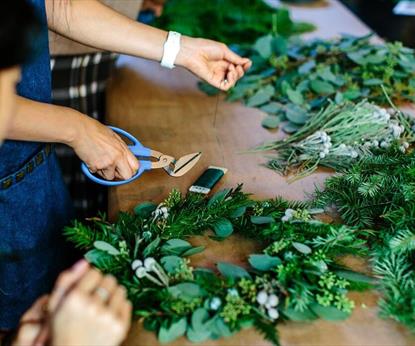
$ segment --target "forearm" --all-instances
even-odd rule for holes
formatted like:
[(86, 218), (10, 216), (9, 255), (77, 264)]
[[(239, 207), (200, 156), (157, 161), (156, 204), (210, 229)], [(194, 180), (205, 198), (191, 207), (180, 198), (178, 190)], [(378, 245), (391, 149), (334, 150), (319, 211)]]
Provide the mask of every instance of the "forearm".
[(82, 124), (84, 115), (70, 108), (47, 104), (34, 101), (17, 96), (17, 107), (14, 115), (11, 120), (10, 128), (6, 135), (7, 139), (41, 142), (49, 142), (62, 143), (71, 145), (80, 129)]
[(163, 53), (163, 45), (167, 36), (167, 32), (137, 22), (115, 11), (96, 0), (70, 0), (64, 1), (46, 0), (48, 21), (50, 29), (66, 37), (78, 42), (97, 48), (109, 51), (141, 57), (153, 60), (160, 61)]

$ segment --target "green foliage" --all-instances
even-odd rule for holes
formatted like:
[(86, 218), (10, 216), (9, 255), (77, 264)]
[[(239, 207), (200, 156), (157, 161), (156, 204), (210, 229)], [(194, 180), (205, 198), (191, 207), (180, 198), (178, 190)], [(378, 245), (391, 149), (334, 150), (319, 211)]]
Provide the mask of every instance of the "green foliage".
[[(316, 192), (316, 202), (319, 206), (334, 207), (339, 212), (343, 222), (351, 226), (370, 227), (374, 230), (367, 235), (367, 243), (371, 245), (370, 253), (373, 260), (373, 270), (379, 279), (377, 286), (382, 294), (382, 298), (379, 304), (382, 316), (394, 319), (415, 331), (415, 318), (413, 313), (415, 306), (415, 269), (414, 265), (415, 253), (415, 236), (413, 232), (415, 224), (415, 156), (414, 151), (407, 155), (394, 148), (378, 156), (365, 158), (344, 171), (342, 175), (338, 175), (328, 179), (325, 184), (325, 189)], [(348, 273), (345, 277), (351, 279)]]
[(415, 57), (414, 50), (404, 47), (399, 43), (374, 44), (370, 42), (370, 36), (356, 37), (345, 35), (339, 39), (331, 40), (318, 39), (307, 42), (291, 39), (282, 44), (278, 44), (281, 38), (268, 32), (266, 36), (260, 38), (249, 48), (241, 51), (245, 54), (249, 55), (254, 64), (245, 76), (229, 93), (229, 101), (241, 100), (251, 107), (259, 107), (273, 117), (279, 117), (273, 121), (268, 118), (265, 125), (270, 124), (273, 129), (280, 120), (289, 122), (282, 128), (289, 133), (295, 132), (320, 112), (320, 108), (328, 105), (330, 100), (340, 104), (347, 100), (357, 102), (366, 99), (379, 105), (389, 104), (380, 86), (383, 85), (393, 102), (400, 103), (407, 101), (415, 101)]
[(272, 9), (261, 0), (170, 0), (166, 3), (163, 15), (156, 21), (155, 25), (163, 29), (177, 31), (183, 34), (191, 36), (207, 38), (228, 44), (235, 43), (253, 43), (255, 39), (267, 33), (272, 32), (277, 33), (285, 37), (310, 31), (312, 31), (316, 28), (311, 24), (303, 22), (295, 22), (291, 20), (288, 10), (283, 8), (279, 9)]
[[(346, 226), (329, 225), (314, 219), (312, 215), (320, 211), (309, 208), (308, 203), (287, 201), (280, 198), (263, 201), (254, 201), (241, 191), (240, 186), (235, 189), (228, 189), (219, 192), (210, 198), (204, 198), (194, 194), (183, 196), (175, 189), (164, 202), (157, 206), (147, 203), (136, 206), (134, 214), (121, 213), (114, 224), (107, 222), (104, 217), (87, 220), (87, 224), (77, 223), (65, 230), (67, 237), (76, 245), (88, 251), (85, 257), (100, 270), (115, 275), (127, 289), (129, 298), (133, 302), (135, 316), (144, 318), (144, 325), (158, 334), (160, 342), (168, 342), (185, 335), (192, 341), (201, 342), (210, 338), (226, 337), (243, 328), (254, 326), (269, 340), (278, 345), (276, 326), (280, 316), (286, 319), (303, 314), (330, 319), (348, 316), (354, 304), (346, 296), (351, 281), (340, 276), (335, 272), (343, 268), (336, 263), (336, 258), (345, 252), (358, 253), (357, 248), (364, 245), (364, 235)], [(248, 269), (229, 263), (220, 262), (216, 264), (220, 275), (206, 269), (192, 267), (188, 257), (203, 250), (203, 247), (195, 247), (185, 238), (202, 233), (209, 229), (215, 230), (218, 240), (229, 236), (232, 230), (241, 235), (261, 241), (264, 245), (264, 252), (250, 255), (248, 260), (251, 265)]]

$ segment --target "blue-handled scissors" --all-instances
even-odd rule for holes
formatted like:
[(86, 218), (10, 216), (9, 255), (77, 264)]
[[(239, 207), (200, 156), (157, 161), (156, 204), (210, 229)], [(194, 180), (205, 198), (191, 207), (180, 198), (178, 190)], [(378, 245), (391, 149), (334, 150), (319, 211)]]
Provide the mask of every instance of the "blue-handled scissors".
[[(133, 143), (129, 148), (134, 155), (139, 158), (139, 168), (135, 175), (126, 180), (114, 181), (109, 181), (96, 176), (90, 172), (86, 164), (82, 162), (82, 171), (87, 177), (96, 183), (108, 186), (115, 186), (129, 183), (140, 177), (145, 171), (162, 168), (171, 176), (175, 177), (179, 177), (185, 174), (197, 163), (201, 156), (201, 152), (186, 155), (176, 160), (175, 158), (150, 149), (143, 146), (134, 136), (120, 128), (109, 126), (113, 131), (120, 135), (125, 137)], [(152, 159), (156, 161), (151, 161)]]

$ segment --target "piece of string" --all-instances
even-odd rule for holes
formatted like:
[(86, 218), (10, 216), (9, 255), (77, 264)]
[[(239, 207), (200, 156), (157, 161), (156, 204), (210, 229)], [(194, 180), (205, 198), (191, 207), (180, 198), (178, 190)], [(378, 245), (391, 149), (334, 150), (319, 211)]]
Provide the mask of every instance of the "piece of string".
[(222, 161), (222, 165), (225, 165), (225, 161), (224, 152), (222, 144), (218, 131), (216, 127), (217, 113), (218, 115), (219, 105), (220, 93), (218, 93), (216, 97), (215, 108), (215, 109), (213, 117), (213, 126), (215, 133), (216, 140), (219, 146), (221, 154)]

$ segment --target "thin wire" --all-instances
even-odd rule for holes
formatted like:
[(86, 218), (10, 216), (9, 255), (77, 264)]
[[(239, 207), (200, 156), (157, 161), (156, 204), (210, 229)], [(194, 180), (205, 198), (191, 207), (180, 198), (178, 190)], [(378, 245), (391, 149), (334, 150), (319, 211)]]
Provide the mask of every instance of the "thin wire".
[(216, 127), (216, 121), (218, 112), (218, 108), (219, 104), (220, 95), (219, 92), (216, 98), (215, 111), (213, 119), (213, 126), (215, 133), (216, 140), (219, 146), (221, 154), (222, 161), (222, 165), (225, 165), (225, 160), (223, 147), (218, 131)]

